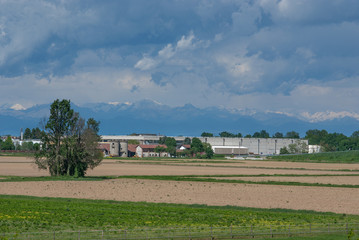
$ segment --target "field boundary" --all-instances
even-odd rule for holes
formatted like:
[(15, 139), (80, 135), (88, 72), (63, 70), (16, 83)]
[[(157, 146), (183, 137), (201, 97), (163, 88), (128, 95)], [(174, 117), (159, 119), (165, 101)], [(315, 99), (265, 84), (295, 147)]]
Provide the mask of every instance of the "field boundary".
[(154, 228), (132, 229), (102, 230), (90, 230), (68, 231), (38, 232), (8, 233), (0, 233), (0, 239), (15, 239), (19, 240), (32, 239), (36, 239), (40, 240), (45, 239), (97, 239), (102, 240), (109, 239), (213, 239), (235, 239), (239, 238), (243, 239), (254, 238), (273, 237), (314, 236), (328, 234), (333, 234), (354, 235), (359, 233), (359, 223), (329, 223), (327, 224), (286, 225), (247, 226), (211, 227), (190, 227)]

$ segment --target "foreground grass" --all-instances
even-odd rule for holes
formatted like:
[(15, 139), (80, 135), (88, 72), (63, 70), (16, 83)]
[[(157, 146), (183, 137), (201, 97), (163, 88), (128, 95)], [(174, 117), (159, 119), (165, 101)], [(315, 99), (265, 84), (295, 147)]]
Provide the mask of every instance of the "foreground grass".
[(98, 200), (66, 199), (58, 198), (45, 198), (33, 197), (0, 195), (0, 232), (30, 232), (91, 229), (135, 229), (147, 227), (153, 228), (158, 227), (192, 227), (190, 228), (203, 227), (249, 226), (253, 225), (254, 227), (273, 225), (279, 226), (290, 225), (299, 225), (311, 223), (318, 223), (333, 224), (339, 222), (359, 222), (359, 216), (351, 215), (328, 213), (320, 213), (312, 211), (300, 211), (277, 209), (270, 209), (272, 210), (228, 206), (224, 207), (217, 207), (201, 205), (193, 205), (135, 202), (125, 202)]
[(283, 161), (300, 162), (305, 162), (326, 163), (359, 163), (359, 150), (352, 150), (354, 151), (337, 152), (333, 152), (319, 153), (311, 154), (289, 155), (278, 155), (267, 157), (267, 160)]

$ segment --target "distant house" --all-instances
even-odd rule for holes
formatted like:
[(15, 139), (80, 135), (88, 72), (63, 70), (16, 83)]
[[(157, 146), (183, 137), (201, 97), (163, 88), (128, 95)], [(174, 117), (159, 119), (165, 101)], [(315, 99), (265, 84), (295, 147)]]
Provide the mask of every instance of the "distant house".
[(136, 144), (128, 144), (128, 157), (132, 157), (136, 156), (136, 150), (137, 146), (140, 146)]
[(99, 142), (98, 148), (103, 152), (104, 156), (109, 156), (110, 154), (110, 143), (106, 143), (102, 142), (100, 144)]
[(166, 152), (159, 153), (155, 152), (155, 148), (158, 146), (160, 146), (166, 149), (168, 147), (165, 145), (137, 145), (136, 150), (136, 156), (139, 157), (159, 157), (159, 155), (162, 157), (166, 157), (170, 155)]
[(184, 145), (181, 145), (179, 149), (180, 150), (190, 149), (191, 147), (191, 145), (186, 145), (188, 144)]

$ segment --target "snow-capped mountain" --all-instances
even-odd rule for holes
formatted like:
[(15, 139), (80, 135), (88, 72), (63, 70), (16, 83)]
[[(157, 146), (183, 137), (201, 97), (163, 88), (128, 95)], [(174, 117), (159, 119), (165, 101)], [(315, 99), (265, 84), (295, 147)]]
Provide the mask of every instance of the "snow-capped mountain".
[[(298, 131), (303, 138), (305, 136), (305, 132), (310, 129), (325, 129), (329, 132), (339, 132), (348, 135), (359, 129), (359, 121), (355, 114), (350, 115), (341, 113), (336, 114), (332, 112), (326, 115), (322, 113), (314, 114), (304, 114), (297, 116), (281, 112), (259, 112), (252, 109), (229, 109), (222, 107), (218, 107), (198, 108), (190, 104), (188, 104), (178, 107), (173, 107), (150, 100), (143, 100), (133, 103), (126, 102), (124, 103), (91, 103), (80, 106), (72, 104), (73, 108), (80, 113), (82, 117), (87, 118), (92, 117), (101, 122), (100, 129), (101, 134), (157, 133), (168, 135), (179, 135), (198, 136), (204, 131), (216, 134), (223, 131), (235, 133), (250, 134), (263, 129), (272, 134), (279, 132), (285, 133), (289, 131)], [(10, 134), (13, 135), (20, 135), (20, 129), (38, 127), (41, 119), (49, 115), (50, 104), (38, 105), (25, 109), (20, 106), (14, 107), (14, 105), (4, 105), (0, 106), (0, 135)]]

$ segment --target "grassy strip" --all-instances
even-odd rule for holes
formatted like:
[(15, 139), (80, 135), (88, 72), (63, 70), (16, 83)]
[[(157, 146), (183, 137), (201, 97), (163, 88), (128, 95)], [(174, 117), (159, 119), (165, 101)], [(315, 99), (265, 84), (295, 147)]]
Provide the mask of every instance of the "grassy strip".
[(298, 225), (312, 223), (322, 223), (355, 222), (359, 221), (359, 216), (355, 215), (351, 215), (328, 213), (320, 213), (312, 211), (301, 211), (278, 209), (270, 209), (272, 210), (228, 206), (222, 207), (199, 205), (194, 205), (134, 202), (123, 202), (99, 200), (66, 199), (58, 198), (46, 198), (19, 196), (8, 196), (0, 195), (0, 232), (15, 232), (72, 230), (89, 229), (115, 229), (122, 228), (133, 229), (147, 227), (181, 227), (188, 226), (195, 228), (213, 226), (213, 227), (230, 226), (266, 226), (271, 225), (275, 226), (294, 225)]
[(296, 162), (305, 162), (326, 163), (359, 163), (359, 150), (352, 150), (354, 151), (337, 152), (333, 152), (319, 153), (311, 154), (289, 155), (276, 155), (267, 157), (267, 160), (285, 161)]
[(95, 176), (78, 178), (69, 176), (50, 176), (32, 177), (28, 177), (10, 176), (0, 176), (0, 182), (19, 182), (38, 181), (99, 181), (116, 178), (117, 177), (105, 176), (98, 176), (100, 177)]
[(8, 157), (33, 157), (34, 155), (34, 153), (32, 152), (6, 152), (0, 151), (0, 158), (1, 156)]
[[(117, 178), (121, 178), (144, 179), (156, 180), (177, 181), (182, 181), (203, 182), (226, 183), (252, 184), (276, 185), (297, 186), (306, 186), (325, 187), (329, 187), (352, 188), (359, 188), (359, 185), (347, 185), (345, 184), (341, 185), (333, 184), (311, 183), (296, 182), (268, 181), (252, 181), (246, 180), (216, 179), (211, 177), (211, 178), (206, 178), (198, 176), (193, 177), (189, 176), (120, 176)], [(244, 176), (249, 177), (249, 174)], [(259, 175), (255, 176), (259, 177)]]
[(282, 237), (277, 237), (273, 238), (271, 237), (261, 238), (259, 239), (266, 240), (274, 240), (272, 239), (281, 240), (337, 240), (348, 239), (348, 235), (344, 233), (340, 234), (339, 232), (338, 234), (332, 233), (333, 234), (329, 234), (311, 235), (300, 236)]

